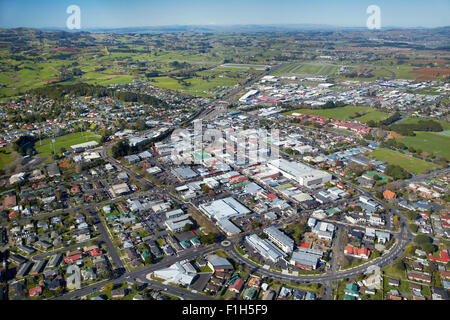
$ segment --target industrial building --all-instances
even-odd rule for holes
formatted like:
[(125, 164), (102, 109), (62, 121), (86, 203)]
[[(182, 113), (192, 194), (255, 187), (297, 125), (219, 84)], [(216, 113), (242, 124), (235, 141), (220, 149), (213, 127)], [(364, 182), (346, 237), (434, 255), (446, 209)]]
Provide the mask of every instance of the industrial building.
[(224, 218), (217, 220), (216, 224), (227, 236), (231, 237), (241, 232), (241, 229), (240, 229), (230, 221), (228, 219)]
[(250, 91), (243, 95), (239, 100), (239, 102), (247, 102), (247, 99), (255, 95), (260, 91), (256, 90), (250, 90)]
[(226, 198), (214, 201), (208, 204), (203, 204), (199, 205), (199, 209), (207, 215), (207, 216), (216, 220), (220, 220), (224, 218), (229, 219), (236, 217), (242, 216), (251, 212), (250, 210), (231, 197)]

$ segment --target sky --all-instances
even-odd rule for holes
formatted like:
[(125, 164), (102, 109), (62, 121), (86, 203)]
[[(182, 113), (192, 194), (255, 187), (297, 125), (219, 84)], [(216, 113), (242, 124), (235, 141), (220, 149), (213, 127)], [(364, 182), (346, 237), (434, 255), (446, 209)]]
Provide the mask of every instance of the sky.
[(176, 25), (226, 25), (249, 24), (321, 24), (345, 27), (365, 27), (369, 16), (366, 12), (368, 5), (377, 5), (381, 11), (381, 27), (437, 27), (450, 25), (450, 0), (341, 0), (38, 0), (0, 0), (0, 27), (7, 28), (18, 27), (49, 28), (53, 27), (67, 29), (66, 21), (70, 15), (65, 10), (71, 5), (79, 5), (81, 29), (134, 27)]

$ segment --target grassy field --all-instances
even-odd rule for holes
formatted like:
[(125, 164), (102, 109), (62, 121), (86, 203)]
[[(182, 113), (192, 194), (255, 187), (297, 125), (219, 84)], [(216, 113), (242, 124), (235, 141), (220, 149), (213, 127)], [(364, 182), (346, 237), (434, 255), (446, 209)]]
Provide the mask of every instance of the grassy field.
[(205, 96), (209, 96), (211, 95), (222, 87), (228, 87), (233, 86), (239, 83), (240, 79), (236, 78), (230, 78), (225, 76), (221, 77), (217, 77), (213, 79), (207, 80), (203, 80), (200, 78), (194, 78), (185, 80), (185, 82), (191, 84), (187, 86), (182, 85), (175, 79), (169, 77), (163, 76), (165, 77), (159, 77), (151, 78), (152, 82), (151, 83), (157, 86), (168, 89), (177, 90), (187, 93), (196, 95)]
[[(70, 146), (90, 141), (95, 141), (100, 142), (100, 136), (90, 132), (77, 132), (55, 138), (55, 142), (54, 146), (57, 153), (61, 153), (61, 148), (65, 148), (66, 150), (70, 150)], [(52, 142), (52, 138), (47, 139), (43, 140), (41, 144), (38, 140), (35, 144), (35, 148), (39, 155), (43, 157), (50, 157), (52, 154), (53, 145)]]
[[(399, 139), (399, 140), (409, 147), (410, 146), (428, 153), (431, 153), (442, 156), (450, 160), (450, 122), (434, 120), (440, 123), (445, 131), (439, 132), (415, 132), (416, 136), (405, 136)], [(409, 124), (416, 123), (421, 120), (427, 120), (429, 119), (418, 117), (411, 117), (398, 123), (402, 124)]]
[(376, 149), (375, 151), (368, 153), (369, 156), (376, 159), (376, 160), (386, 162), (386, 163), (400, 166), (406, 170), (415, 174), (421, 174), (426, 170), (435, 169), (439, 167), (432, 163), (427, 162), (422, 160), (407, 156), (395, 151), (384, 149)]
[(0, 148), (0, 170), (1, 170), (7, 167), (14, 162), (17, 158), (17, 153), (7, 147), (3, 147), (5, 148)]
[(407, 146), (411, 146), (417, 149), (420, 149), (425, 152), (434, 154), (442, 156), (446, 158), (446, 159), (450, 159), (450, 137), (442, 133), (428, 132), (415, 132), (416, 136), (405, 136), (397, 140), (399, 140)]
[(282, 67), (273, 73), (273, 75), (279, 75), (277, 76), (286, 75), (307, 75), (326, 76), (334, 73), (339, 70), (339, 66), (333, 64), (323, 63), (316, 63), (310, 62), (312, 63), (295, 63), (286, 65)]
[[(343, 121), (348, 120), (357, 120), (361, 122), (366, 122), (370, 120), (378, 121), (387, 117), (388, 115), (387, 113), (381, 112), (373, 108), (364, 106), (353, 106), (349, 105), (344, 107), (328, 109), (299, 109), (285, 113), (288, 114), (297, 113), (310, 114), (329, 118)], [(352, 119), (349, 117), (358, 112), (359, 113), (364, 113), (363, 116)]]

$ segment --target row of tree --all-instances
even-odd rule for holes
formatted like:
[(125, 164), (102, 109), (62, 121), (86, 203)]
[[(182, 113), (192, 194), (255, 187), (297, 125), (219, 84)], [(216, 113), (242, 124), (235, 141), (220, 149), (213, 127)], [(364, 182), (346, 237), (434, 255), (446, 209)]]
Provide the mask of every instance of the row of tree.
[(392, 114), (392, 115), (385, 119), (381, 120), (377, 122), (373, 120), (369, 120), (366, 124), (370, 127), (383, 127), (387, 126), (400, 119), (401, 119), (401, 114), (398, 112), (396, 112)]
[(390, 129), (404, 136), (415, 136), (414, 130), (415, 131), (424, 131), (439, 132), (443, 131), (442, 125), (439, 122), (431, 120), (420, 120), (416, 123), (415, 123), (401, 124), (403, 123), (395, 124), (390, 126)]
[(150, 95), (128, 91), (117, 91), (113, 89), (98, 85), (93, 85), (85, 83), (76, 83), (78, 84), (64, 85), (49, 85), (30, 90), (30, 93), (41, 97), (50, 98), (55, 100), (59, 100), (63, 99), (65, 95), (69, 94), (77, 96), (90, 96), (98, 98), (105, 97), (113, 97), (124, 102), (136, 102), (142, 104), (150, 104), (154, 106), (167, 107), (167, 104), (163, 101)]

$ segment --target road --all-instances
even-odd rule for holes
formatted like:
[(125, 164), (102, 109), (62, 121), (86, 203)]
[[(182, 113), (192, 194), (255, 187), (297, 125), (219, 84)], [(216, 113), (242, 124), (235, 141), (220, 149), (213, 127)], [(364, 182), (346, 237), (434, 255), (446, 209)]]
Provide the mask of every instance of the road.
[[(201, 248), (196, 250), (193, 250), (174, 256), (167, 257), (158, 263), (129, 272), (125, 272), (123, 275), (116, 279), (108, 280), (85, 287), (65, 294), (59, 297), (55, 298), (55, 300), (67, 300), (76, 299), (100, 290), (105, 285), (109, 283), (122, 283), (126, 281), (131, 281), (131, 279), (140, 279), (140, 282), (152, 283), (154, 286), (156, 281), (151, 281), (146, 278), (146, 275), (159, 269), (167, 267), (178, 261), (186, 259), (190, 260), (196, 257), (213, 251), (222, 247), (218, 244), (215, 244), (210, 246)], [(169, 285), (158, 283), (158, 287), (167, 289), (168, 293), (176, 291), (177, 295), (182, 293), (186, 295), (186, 300), (190, 297), (197, 299), (195, 300), (203, 299), (207, 299), (207, 297), (202, 295), (196, 294), (180, 288), (175, 288)], [(171, 290), (173, 289), (180, 289), (178, 290)]]

